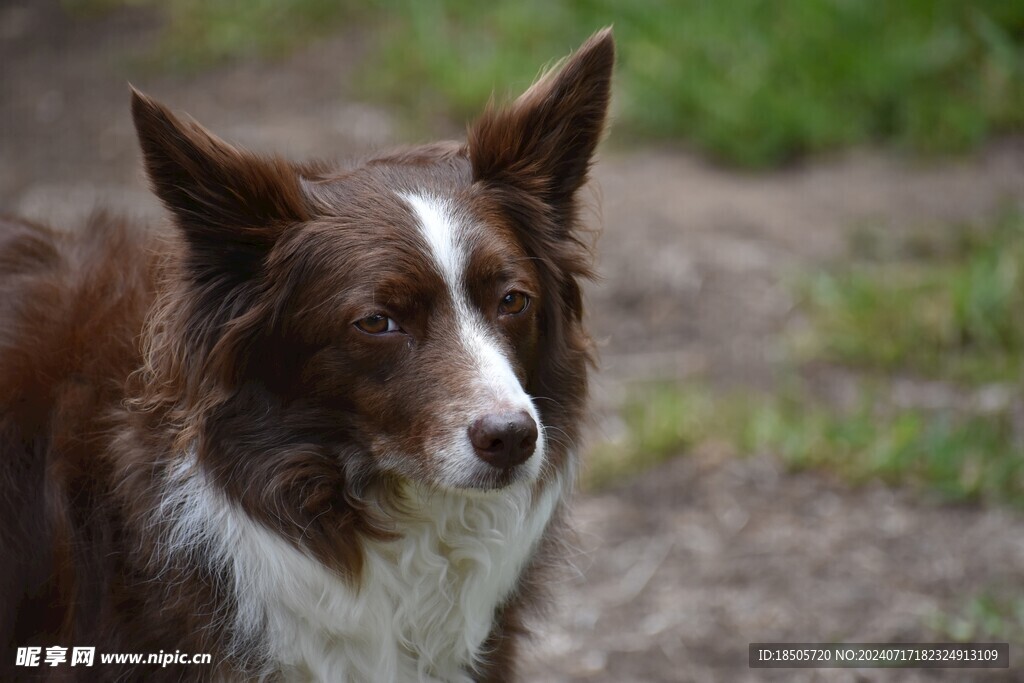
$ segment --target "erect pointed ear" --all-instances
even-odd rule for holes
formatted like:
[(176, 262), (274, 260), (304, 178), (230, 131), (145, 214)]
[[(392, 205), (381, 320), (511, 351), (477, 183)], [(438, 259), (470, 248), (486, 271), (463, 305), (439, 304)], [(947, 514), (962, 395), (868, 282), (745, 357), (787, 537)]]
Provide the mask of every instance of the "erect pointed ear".
[(515, 186), (534, 194), (558, 211), (569, 210), (574, 195), (585, 181), (593, 152), (603, 133), (609, 100), (615, 49), (611, 28), (607, 28), (591, 36), (576, 52), (543, 76), (508, 108), (496, 109), (491, 103), (469, 132), (469, 152), (475, 180)]
[(190, 267), (215, 271), (195, 273), (202, 279), (219, 276), (216, 271), (231, 270), (235, 278), (249, 274), (286, 226), (309, 218), (296, 172), (290, 164), (278, 158), (267, 158), (237, 149), (213, 135), (194, 121), (179, 119), (161, 104), (132, 88), (132, 112), (148, 175), (155, 193), (174, 216), (190, 247)]

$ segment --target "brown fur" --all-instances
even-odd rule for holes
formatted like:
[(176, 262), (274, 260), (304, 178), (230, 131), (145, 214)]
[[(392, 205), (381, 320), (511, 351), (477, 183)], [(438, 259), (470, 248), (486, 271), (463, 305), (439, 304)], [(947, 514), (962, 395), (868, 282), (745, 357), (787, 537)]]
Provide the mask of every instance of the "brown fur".
[[(490, 107), (470, 130), (468, 145), (442, 143), (386, 155), (350, 171), (296, 164), (239, 150), (135, 91), (132, 109), (149, 177), (177, 227), (170, 233), (144, 231), (99, 213), (69, 233), (15, 219), (0, 220), (0, 555), (0, 646), (96, 645), (98, 652), (212, 652), (215, 667), (20, 669), (14, 673), (126, 680), (203, 679), (247, 666), (244, 659), (226, 659), (222, 616), (231, 612), (230, 576), (212, 575), (192, 556), (165, 557), (158, 545), (165, 520), (153, 519), (171, 466), (191, 447), (214, 484), (249, 515), (355, 582), (362, 570), (361, 544), (370, 539), (402, 541), (383, 510), (398, 504), (393, 483), (406, 477), (430, 484), (434, 475), (429, 453), (445, 413), (459, 411), (463, 379), (446, 328), (452, 314), (442, 283), (422, 257), (425, 247), (399, 191), (443, 194), (485, 230), (475, 237), (468, 276), (475, 306), (487, 313), (512, 286), (534, 300), (524, 315), (487, 317), (551, 435), (547, 479), (567, 469), (583, 412), (590, 345), (582, 326), (581, 279), (591, 276), (589, 252), (579, 236), (577, 196), (603, 129), (613, 57), (611, 32), (603, 31), (506, 109)], [(554, 524), (510, 602), (497, 610), (483, 681), (513, 678), (515, 645), (524, 631), (521, 616), (540, 592), (542, 569), (555, 546)], [(380, 304), (408, 328), (404, 336), (369, 337), (351, 323), (375, 312)], [(388, 470), (377, 463), (381, 450), (414, 454)], [(0, 675), (14, 657), (5, 650)]]

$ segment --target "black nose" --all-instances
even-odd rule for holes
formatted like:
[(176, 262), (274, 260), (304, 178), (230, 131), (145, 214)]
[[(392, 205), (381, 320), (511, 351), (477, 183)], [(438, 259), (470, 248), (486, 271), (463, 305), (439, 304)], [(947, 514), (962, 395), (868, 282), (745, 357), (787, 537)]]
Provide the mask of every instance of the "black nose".
[(534, 452), (538, 435), (537, 424), (525, 410), (511, 413), (498, 413), (488, 414), (476, 420), (468, 429), (469, 438), (478, 457), (493, 467), (507, 469), (525, 462)]

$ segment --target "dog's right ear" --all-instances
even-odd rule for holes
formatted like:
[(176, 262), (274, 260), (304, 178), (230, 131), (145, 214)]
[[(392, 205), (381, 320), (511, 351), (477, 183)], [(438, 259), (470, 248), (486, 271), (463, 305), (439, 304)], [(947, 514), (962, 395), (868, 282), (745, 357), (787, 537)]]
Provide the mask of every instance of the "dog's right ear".
[(199, 280), (219, 279), (227, 270), (236, 278), (251, 275), (285, 227), (308, 219), (306, 203), (301, 192), (297, 173), (291, 165), (279, 158), (263, 157), (236, 148), (216, 137), (194, 121), (179, 119), (160, 103), (132, 88), (132, 112), (148, 175), (155, 193), (173, 215), (189, 246), (191, 266)]

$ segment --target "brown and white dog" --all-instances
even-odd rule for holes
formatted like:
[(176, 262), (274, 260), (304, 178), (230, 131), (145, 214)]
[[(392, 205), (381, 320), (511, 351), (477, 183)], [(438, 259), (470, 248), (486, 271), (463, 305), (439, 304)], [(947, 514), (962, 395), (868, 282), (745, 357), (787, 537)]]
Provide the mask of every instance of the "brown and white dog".
[(574, 481), (574, 445), (584, 407), (590, 348), (582, 323), (580, 279), (590, 276), (590, 255), (579, 233), (577, 196), (604, 128), (614, 56), (612, 33), (605, 29), (506, 108), (489, 107), (469, 131), (468, 142), (432, 144), (374, 158), (356, 169), (294, 163), (237, 149), (136, 91), (131, 106), (151, 185), (174, 219), (170, 234), (142, 230), (101, 214), (69, 233), (14, 219), (0, 220), (0, 640), (3, 646), (93, 646), (100, 652), (212, 653), (210, 666), (95, 665), (91, 668), (17, 668), (5, 649), (10, 676), (81, 680), (185, 680), (460, 681), (513, 679), (516, 642), (524, 632), (522, 614), (538, 602), (541, 571), (554, 555), (559, 518)]

